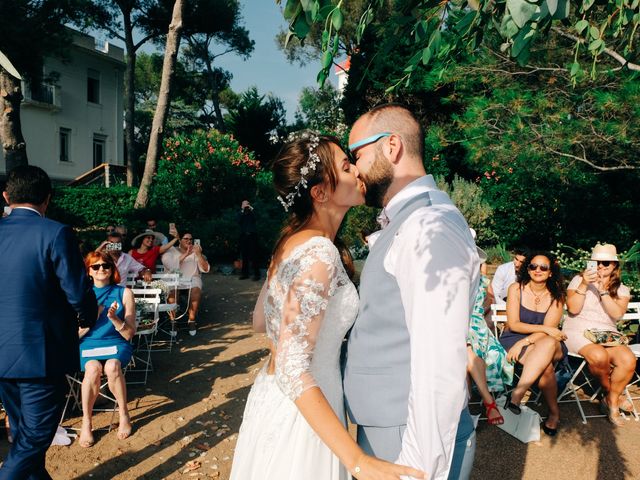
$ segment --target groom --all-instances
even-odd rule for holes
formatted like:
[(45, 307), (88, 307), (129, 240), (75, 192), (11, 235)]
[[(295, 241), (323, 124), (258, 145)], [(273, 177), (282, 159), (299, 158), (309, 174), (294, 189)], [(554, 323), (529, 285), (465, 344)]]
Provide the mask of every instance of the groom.
[(466, 367), (467, 363), (466, 338), (470, 316), (479, 282), (479, 259), (467, 223), (446, 194), (437, 188), (432, 176), (426, 174), (423, 164), (423, 130), (411, 112), (402, 106), (387, 104), (375, 108), (358, 119), (351, 130), (349, 150), (355, 155), (357, 167), (366, 186), (367, 205), (384, 208), (379, 218), (383, 229), (369, 236), (370, 252), (361, 276), (359, 313), (348, 342), (344, 379), (344, 387), (347, 409), (352, 421), (358, 425), (358, 443), (368, 454), (424, 470), (431, 479), (467, 478), (471, 469), (475, 447), (475, 432), (467, 406)]

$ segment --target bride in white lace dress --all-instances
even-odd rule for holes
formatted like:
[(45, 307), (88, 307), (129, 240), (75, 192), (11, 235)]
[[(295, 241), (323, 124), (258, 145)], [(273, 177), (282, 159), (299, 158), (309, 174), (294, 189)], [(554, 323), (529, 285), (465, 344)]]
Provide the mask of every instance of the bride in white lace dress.
[(347, 250), (339, 251), (333, 240), (349, 207), (364, 203), (364, 186), (357, 171), (334, 138), (311, 136), (293, 142), (285, 147), (273, 165), (274, 182), (281, 202), (291, 216), (275, 249), (267, 280), (259, 296), (254, 315), (254, 327), (259, 331), (265, 330), (271, 343), (271, 357), (257, 377), (248, 398), (232, 464), (231, 480), (348, 480), (352, 475), (358, 479), (399, 479), (401, 474), (423, 479), (421, 471), (396, 465), (365, 455), (347, 431), (339, 359), (342, 340), (354, 321), (358, 310), (358, 296), (345, 267), (352, 272), (353, 266)]

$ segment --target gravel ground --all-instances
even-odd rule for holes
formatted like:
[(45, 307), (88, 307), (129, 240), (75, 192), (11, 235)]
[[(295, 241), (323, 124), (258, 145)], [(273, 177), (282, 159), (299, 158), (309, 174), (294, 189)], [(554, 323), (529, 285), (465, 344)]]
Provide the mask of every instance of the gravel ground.
[[(260, 287), (259, 282), (239, 281), (236, 276), (206, 275), (198, 335), (194, 338), (181, 331), (178, 344), (172, 352), (158, 352), (153, 355), (155, 369), (146, 386), (129, 386), (129, 402), (134, 428), (133, 436), (123, 442), (117, 440), (115, 431), (96, 431), (96, 446), (84, 450), (75, 441), (70, 447), (51, 447), (47, 456), (47, 468), (54, 479), (127, 479), (228, 478), (236, 439), (246, 398), (252, 382), (267, 353), (265, 336), (252, 334), (250, 314)], [(481, 421), (477, 432), (478, 444), (472, 479), (544, 479), (607, 480), (640, 479), (640, 422), (630, 421), (617, 430), (602, 418), (591, 419), (586, 426), (581, 423), (574, 404), (563, 404), (561, 430), (556, 438), (543, 437), (539, 443), (523, 444), (502, 431)], [(108, 426), (111, 414), (97, 413), (95, 427)], [(65, 420), (65, 426), (80, 427), (80, 418), (76, 412)], [(0, 437), (0, 459), (6, 455), (9, 447), (4, 437)]]

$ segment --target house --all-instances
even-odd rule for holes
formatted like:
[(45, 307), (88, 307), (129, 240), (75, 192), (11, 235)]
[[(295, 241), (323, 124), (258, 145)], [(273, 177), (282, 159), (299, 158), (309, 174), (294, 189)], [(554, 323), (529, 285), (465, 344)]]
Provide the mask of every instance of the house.
[[(23, 83), (23, 101), (21, 107), (22, 132), (26, 142), (29, 163), (43, 168), (57, 183), (70, 181), (102, 163), (124, 165), (123, 98), (123, 82), (125, 65), (123, 49), (106, 42), (98, 46), (93, 36), (73, 31), (73, 40), (69, 47), (68, 60), (64, 62), (54, 58), (45, 58), (44, 69), (45, 78), (53, 73), (57, 78), (55, 84), (31, 86)], [(6, 165), (0, 148), (0, 176), (4, 176)]]

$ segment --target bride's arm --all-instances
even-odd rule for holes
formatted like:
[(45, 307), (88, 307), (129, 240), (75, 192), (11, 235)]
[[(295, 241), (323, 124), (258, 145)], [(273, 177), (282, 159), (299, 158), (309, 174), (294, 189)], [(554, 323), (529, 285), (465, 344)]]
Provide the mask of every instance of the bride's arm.
[(283, 308), (283, 316), (277, 348), (275, 366), (275, 380), (281, 389), (295, 404), (315, 432), (357, 479), (369, 479), (392, 480), (399, 479), (401, 475), (407, 475), (417, 478), (423, 478), (423, 474), (418, 470), (390, 463), (365, 455), (338, 418), (314, 379), (311, 370), (311, 364), (317, 339), (329, 301), (337, 287), (336, 268), (340, 261), (336, 251), (319, 248), (302, 259), (288, 287), (288, 291)]
[(268, 281), (265, 281), (263, 285), (258, 298), (255, 305), (252, 318), (253, 328), (256, 333), (266, 333), (266, 325), (264, 311), (264, 301), (266, 296), (267, 286)]

